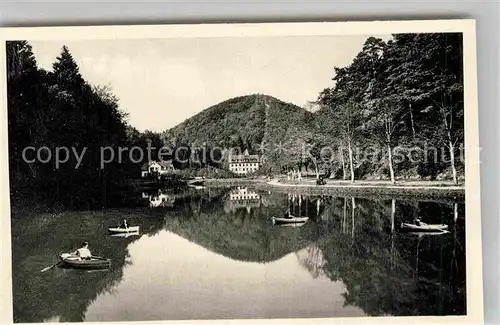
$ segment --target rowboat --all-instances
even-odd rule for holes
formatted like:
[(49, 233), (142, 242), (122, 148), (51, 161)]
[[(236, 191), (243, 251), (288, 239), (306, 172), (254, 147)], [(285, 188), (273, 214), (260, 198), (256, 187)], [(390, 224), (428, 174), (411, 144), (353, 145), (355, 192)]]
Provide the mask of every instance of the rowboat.
[(293, 227), (291, 228), (299, 227), (303, 226), (306, 222), (299, 222), (301, 223), (297, 222), (299, 223), (283, 223), (279, 225), (282, 227)]
[(139, 234), (138, 230), (137, 232), (115, 233), (111, 233), (110, 236), (113, 237), (118, 237), (127, 238), (133, 236), (138, 236)]
[(204, 183), (204, 178), (202, 177), (194, 177), (193, 179), (187, 180), (187, 185), (203, 185)]
[(61, 260), (64, 268), (65, 267), (79, 269), (102, 269), (107, 268), (111, 265), (111, 261), (112, 260), (93, 256), (90, 260), (82, 259), (78, 256), (73, 255), (65, 253), (60, 255)]
[(447, 229), (449, 225), (441, 224), (428, 224), (422, 223), (419, 225), (406, 223), (402, 223), (401, 226), (402, 229), (407, 230), (422, 232), (441, 232)]
[(114, 228), (108, 228), (108, 231), (112, 233), (129, 233), (138, 232), (140, 227), (138, 226), (132, 226), (134, 227), (122, 228), (118, 227)]
[(201, 190), (206, 189), (206, 187), (202, 185), (188, 185), (188, 186), (197, 190)]
[(304, 223), (310, 218), (306, 217), (292, 217), (290, 218), (272, 217), (273, 224), (277, 224), (294, 223)]
[(428, 231), (408, 231), (407, 233), (411, 235), (414, 235), (419, 237), (430, 236), (441, 235), (450, 233), (449, 231), (445, 230), (441, 230), (439, 231), (430, 232)]

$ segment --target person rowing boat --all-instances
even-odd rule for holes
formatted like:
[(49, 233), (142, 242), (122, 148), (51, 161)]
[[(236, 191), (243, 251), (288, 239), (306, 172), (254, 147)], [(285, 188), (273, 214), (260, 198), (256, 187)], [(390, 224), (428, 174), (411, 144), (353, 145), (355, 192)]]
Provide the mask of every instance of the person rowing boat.
[(76, 251), (69, 253), (64, 253), (60, 255), (60, 261), (52, 265), (41, 270), (42, 273), (47, 271), (61, 264), (61, 263), (66, 267), (78, 268), (83, 269), (95, 269), (106, 268), (110, 266), (111, 260), (109, 259), (97, 256), (93, 256), (88, 248), (88, 242), (85, 241)]
[(426, 223), (422, 222), (420, 218), (416, 218), (416, 223), (414, 223), (418, 226), (427, 226), (427, 225)]
[(127, 222), (125, 218), (122, 223), (119, 227), (119, 228), (123, 229), (127, 229), (129, 228)]
[(85, 260), (90, 260), (92, 256), (92, 255), (89, 249), (88, 248), (88, 242), (84, 241), (86, 242), (83, 242), (80, 248), (70, 254), (73, 255), (80, 257), (80, 259)]

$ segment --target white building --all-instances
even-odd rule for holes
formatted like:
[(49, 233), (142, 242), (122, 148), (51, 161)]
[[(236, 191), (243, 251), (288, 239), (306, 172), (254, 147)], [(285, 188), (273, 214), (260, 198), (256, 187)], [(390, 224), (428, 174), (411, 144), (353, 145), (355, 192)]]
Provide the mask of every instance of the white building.
[(159, 161), (161, 162), (152, 161), (142, 166), (141, 175), (143, 177), (147, 177), (148, 175), (155, 174), (161, 175), (175, 172), (175, 169), (171, 160), (167, 160), (169, 161)]
[(256, 172), (260, 168), (259, 155), (250, 155), (246, 149), (243, 155), (230, 155), (228, 160), (229, 162), (229, 170), (236, 174), (246, 174)]

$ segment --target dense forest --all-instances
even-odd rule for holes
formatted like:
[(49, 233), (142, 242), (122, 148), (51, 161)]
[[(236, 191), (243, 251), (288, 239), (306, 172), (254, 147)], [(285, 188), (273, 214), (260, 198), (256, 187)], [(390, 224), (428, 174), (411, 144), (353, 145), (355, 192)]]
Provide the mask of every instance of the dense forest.
[[(347, 148), (347, 163), (350, 168), (343, 168), (343, 177), (349, 174), (352, 182), (370, 169), (379, 175), (388, 175), (392, 181), (399, 175), (434, 178), (442, 172), (456, 183), (464, 171), (464, 161), (457, 159), (464, 142), (462, 35), (457, 33), (453, 34), (396, 34), (387, 43), (372, 37), (368, 38), (361, 51), (348, 67), (335, 67), (334, 86), (323, 90), (317, 100), (324, 108), (318, 113), (320, 122), (319, 130), (326, 135), (335, 135), (336, 145), (342, 148)], [(385, 150), (383, 160), (373, 166), (367, 166), (366, 162), (353, 159), (353, 147), (362, 148), (374, 145)], [(394, 159), (395, 149), (415, 148), (413, 162), (408, 159)]]
[[(105, 168), (101, 168), (101, 148), (109, 147), (116, 151), (118, 147), (128, 147), (137, 146), (145, 149), (150, 140), (153, 146), (160, 144), (159, 136), (151, 132), (142, 133), (126, 123), (127, 114), (120, 110), (118, 100), (107, 86), (98, 86), (90, 84), (81, 76), (78, 65), (65, 45), (53, 64), (52, 71), (47, 71), (39, 68), (31, 47), (26, 41), (7, 41), (8, 116), (10, 183), (12, 194), (36, 193), (55, 201), (86, 201), (90, 204), (105, 204), (107, 195), (114, 190), (123, 187), (126, 179), (140, 174), (141, 164), (135, 163), (140, 157), (125, 155), (121, 164), (116, 160), (106, 164)], [(58, 149), (61, 162), (56, 166), (55, 155)], [(34, 147), (36, 151), (24, 151), (29, 147)], [(79, 162), (77, 157), (85, 157)], [(65, 152), (63, 147), (70, 151)], [(39, 157), (35, 159), (38, 151)]]

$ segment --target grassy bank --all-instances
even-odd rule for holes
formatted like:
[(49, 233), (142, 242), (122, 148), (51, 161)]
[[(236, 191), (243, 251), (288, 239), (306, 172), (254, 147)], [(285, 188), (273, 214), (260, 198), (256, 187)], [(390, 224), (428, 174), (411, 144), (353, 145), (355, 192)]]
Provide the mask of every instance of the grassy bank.
[(261, 189), (279, 192), (294, 192), (302, 194), (321, 195), (342, 195), (365, 196), (363, 195), (376, 196), (416, 197), (423, 198), (443, 197), (458, 198), (465, 198), (465, 187), (462, 185), (453, 185), (452, 183), (444, 181), (400, 181), (395, 184), (385, 181), (366, 181), (362, 180), (351, 183), (348, 181), (332, 180), (328, 180), (327, 184), (319, 186), (315, 184), (315, 180), (310, 179), (299, 181), (278, 180), (276, 179), (269, 181), (263, 178), (256, 178), (252, 179), (210, 179), (205, 181), (206, 185), (211, 187), (226, 186), (246, 186), (250, 185), (255, 186)]
[(416, 197), (421, 199), (442, 198), (464, 199), (466, 190), (458, 188), (438, 187), (421, 187), (415, 186), (411, 187), (393, 186), (371, 186), (367, 185), (347, 186), (335, 186), (331, 185), (317, 186), (312, 186), (304, 185), (300, 186), (288, 184), (286, 185), (278, 185), (267, 183), (259, 183), (257, 188), (277, 192), (316, 195), (330, 195), (362, 197), (397, 198), (412, 198)]
[(219, 179), (213, 178), (211, 179), (205, 179), (204, 183), (206, 186), (215, 187), (241, 186), (245, 186), (248, 185), (265, 183), (265, 179), (255, 178), (233, 178)]

